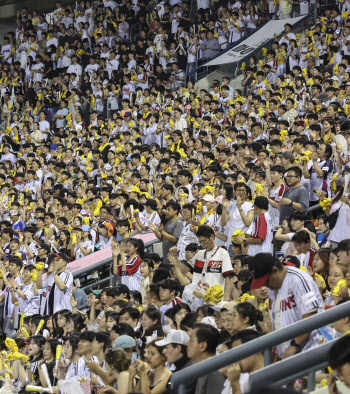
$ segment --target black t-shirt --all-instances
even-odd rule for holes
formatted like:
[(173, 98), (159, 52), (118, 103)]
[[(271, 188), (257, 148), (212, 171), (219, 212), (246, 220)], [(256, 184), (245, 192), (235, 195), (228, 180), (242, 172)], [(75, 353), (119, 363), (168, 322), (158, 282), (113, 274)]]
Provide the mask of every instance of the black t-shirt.
[(46, 73), (47, 71), (51, 69), (51, 71), (49, 73), (45, 74), (45, 78), (49, 78), (50, 79), (52, 78), (53, 68), (53, 62), (50, 60), (46, 61), (44, 61), (44, 72)]
[[(188, 21), (183, 19), (180, 19), (180, 26), (183, 26), (185, 31), (189, 31), (189, 29), (191, 25), (191, 20)], [(182, 12), (182, 17), (185, 18), (191, 18), (189, 9)]]
[(67, 41), (68, 43), (70, 38), (67, 34), (65, 35), (63, 37), (63, 35), (58, 38), (58, 42), (59, 46), (65, 47), (64, 46)]
[(135, 11), (132, 9), (127, 9), (125, 10), (126, 22), (127, 20), (129, 24), (134, 20), (135, 16)]
[(77, 34), (72, 35), (74, 36), (70, 36), (68, 41), (70, 45), (73, 45), (75, 41), (76, 41), (80, 42), (81, 40), (79, 35)]

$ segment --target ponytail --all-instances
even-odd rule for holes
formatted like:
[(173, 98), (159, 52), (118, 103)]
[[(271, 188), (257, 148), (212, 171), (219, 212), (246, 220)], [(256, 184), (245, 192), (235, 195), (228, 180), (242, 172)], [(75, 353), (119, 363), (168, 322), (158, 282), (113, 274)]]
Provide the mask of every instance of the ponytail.
[(144, 256), (144, 242), (140, 239), (135, 238), (131, 238), (126, 241), (130, 243), (137, 249), (137, 253), (139, 257), (143, 260)]

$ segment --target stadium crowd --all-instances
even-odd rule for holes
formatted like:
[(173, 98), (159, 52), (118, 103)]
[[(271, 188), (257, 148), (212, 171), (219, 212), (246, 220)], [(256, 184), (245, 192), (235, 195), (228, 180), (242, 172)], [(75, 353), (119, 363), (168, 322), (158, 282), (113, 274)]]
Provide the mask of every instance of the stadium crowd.
[[(172, 373), (349, 300), (350, 274), (350, 124), (349, 117), (350, 71), (350, 2), (326, 8), (313, 28), (294, 34), (288, 22), (282, 35), (276, 37), (269, 50), (264, 48), (259, 60), (251, 56), (247, 67), (243, 62), (241, 89), (232, 88), (229, 77), (213, 81), (210, 88), (198, 90), (193, 80), (198, 59), (209, 58), (271, 18), (289, 18), (298, 6), (300, 14), (309, 12), (316, 3), (286, 1), (250, 3), (198, 1), (195, 21), (186, 2), (125, 1), (119, 4), (112, 0), (93, 4), (86, 2), (63, 8), (59, 2), (49, 18), (24, 8), (18, 14), (16, 32), (6, 34), (0, 60), (1, 128), (0, 145), (0, 284), (3, 309), (0, 342), (0, 375), (4, 380), (12, 378), (18, 391), (32, 385), (51, 388), (57, 394), (71, 378), (78, 377), (88, 382), (96, 393), (174, 393), (169, 381)], [(186, 387), (187, 393), (247, 393), (249, 374), (264, 367), (264, 355), (258, 354), (198, 379)], [(116, 285), (100, 289), (92, 286), (86, 293), (75, 285), (69, 263), (109, 247), (114, 261), (109, 270)], [(294, 339), (273, 350), (274, 362), (317, 346), (350, 331), (350, 317)], [(135, 236), (152, 232), (162, 243), (162, 259), (157, 253), (146, 253), (143, 241)], [(336, 377), (325, 372), (316, 376), (321, 387), (328, 376), (333, 391)], [(338, 378), (347, 380), (338, 359), (333, 362)], [(138, 34), (131, 28), (138, 21)]]

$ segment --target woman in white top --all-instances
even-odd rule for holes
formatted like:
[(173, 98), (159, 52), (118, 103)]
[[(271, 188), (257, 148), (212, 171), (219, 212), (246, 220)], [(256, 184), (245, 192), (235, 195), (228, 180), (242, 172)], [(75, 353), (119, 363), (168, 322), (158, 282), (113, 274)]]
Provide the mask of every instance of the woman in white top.
[[(230, 228), (230, 232), (231, 236), (236, 230), (240, 230), (247, 234), (250, 234), (249, 228), (252, 223), (254, 216), (254, 205), (250, 202), (251, 198), (251, 190), (247, 184), (243, 182), (238, 182), (235, 187), (236, 200), (231, 200), (226, 190), (226, 195), (223, 201), (222, 226), (226, 226), (227, 223)], [(222, 187), (224, 187), (224, 183)]]
[(71, 378), (75, 376), (87, 377), (86, 371), (88, 371), (85, 362), (83, 358), (79, 355), (78, 350), (79, 337), (75, 335), (70, 335), (63, 346), (64, 360), (59, 362), (58, 367), (57, 376), (58, 380), (67, 379)]
[(77, 242), (75, 246), (75, 260), (77, 260), (88, 255), (94, 251), (94, 245), (91, 239), (91, 235), (90, 232), (91, 228), (87, 225), (83, 225), (81, 229), (81, 231), (77, 232), (76, 238)]
[(337, 215), (335, 223), (331, 224), (331, 231), (328, 240), (333, 244), (337, 245), (341, 240), (349, 238), (350, 232), (350, 201), (349, 197), (350, 193), (350, 181), (346, 190), (344, 190), (345, 184), (345, 176), (349, 174), (349, 172), (345, 170), (342, 174), (342, 186), (332, 203), (330, 210), (325, 211), (327, 215)]

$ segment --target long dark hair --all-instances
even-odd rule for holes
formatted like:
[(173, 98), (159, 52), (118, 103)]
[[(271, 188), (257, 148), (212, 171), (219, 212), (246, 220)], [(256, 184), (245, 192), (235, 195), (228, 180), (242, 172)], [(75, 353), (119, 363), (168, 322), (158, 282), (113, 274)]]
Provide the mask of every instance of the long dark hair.
[(58, 340), (54, 339), (50, 339), (46, 341), (49, 345), (52, 353), (54, 357), (55, 358), (57, 346), (61, 344), (60, 343)]
[(251, 326), (255, 325), (257, 329), (257, 331), (262, 331), (262, 330), (258, 322), (263, 320), (263, 316), (262, 312), (254, 307), (251, 303), (247, 302), (242, 302), (244, 303), (239, 303), (236, 307), (237, 313), (244, 318), (248, 317), (249, 321), (249, 325)]
[(144, 334), (146, 336), (150, 336), (155, 331), (157, 331), (157, 335), (159, 336), (164, 335), (164, 334), (161, 322), (161, 315), (158, 309), (154, 307), (149, 307), (141, 313), (141, 319), (144, 314), (153, 321), (157, 319), (157, 321), (150, 329), (145, 331)]
[(30, 341), (34, 341), (32, 342), (37, 345), (40, 349), (39, 355), (35, 358), (31, 359), (31, 361), (35, 361), (43, 358), (43, 352), (42, 348), (45, 344), (46, 340), (43, 335), (35, 335), (37, 336), (32, 336), (30, 339)]
[(73, 322), (74, 326), (74, 332), (79, 332), (86, 328), (86, 323), (85, 325), (84, 319), (81, 314), (78, 313), (72, 314), (66, 318), (68, 322), (70, 320)]
[(142, 259), (144, 258), (144, 242), (140, 239), (134, 238), (130, 238), (126, 241), (129, 243), (130, 243), (136, 248), (138, 256)]

